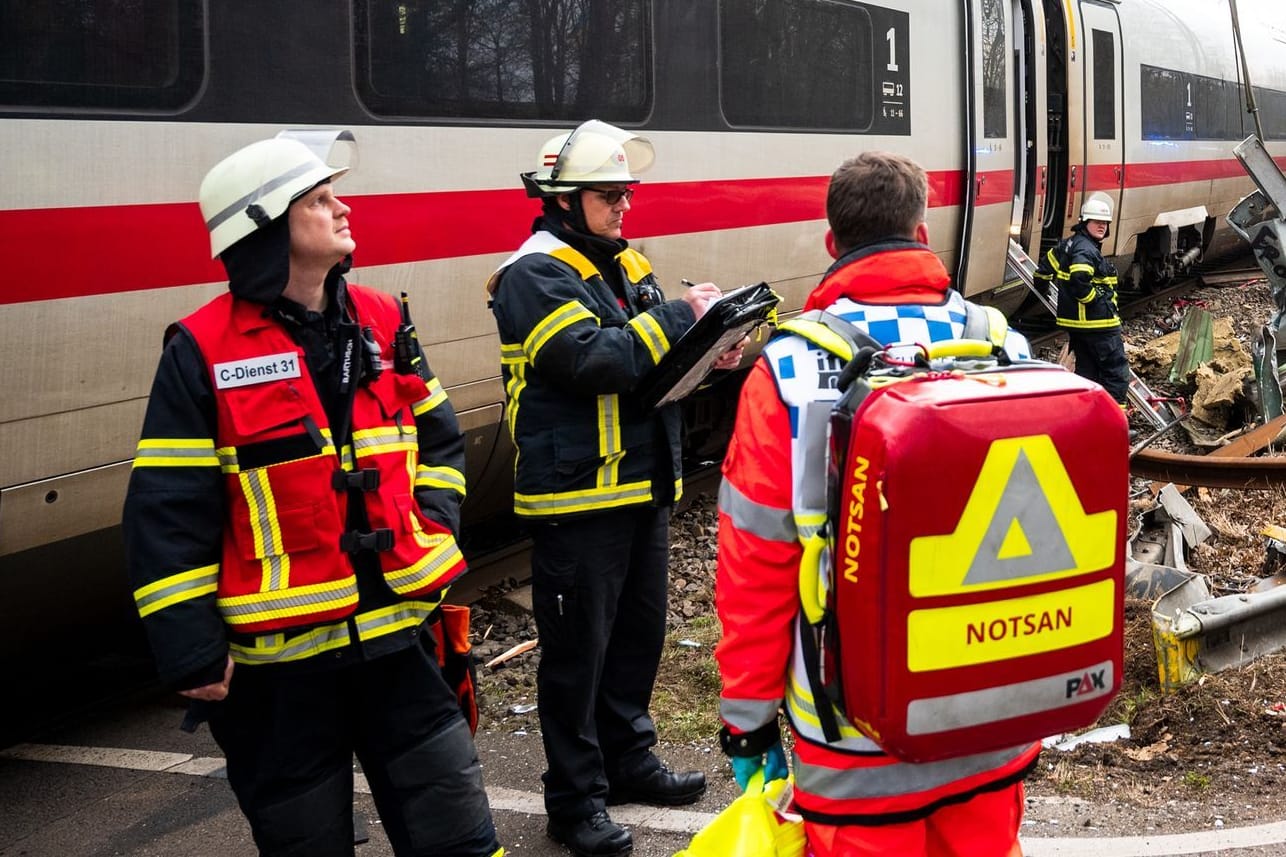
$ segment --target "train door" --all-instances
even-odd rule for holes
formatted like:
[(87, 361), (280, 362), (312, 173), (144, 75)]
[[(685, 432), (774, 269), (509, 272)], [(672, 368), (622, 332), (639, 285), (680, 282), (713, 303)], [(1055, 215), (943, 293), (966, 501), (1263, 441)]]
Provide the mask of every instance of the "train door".
[(1015, 204), (1009, 234), (1031, 253), (1039, 253), (1038, 219), (1044, 203), (1047, 181), (1045, 130), (1045, 94), (1039, 83), (1042, 78), (1041, 53), (1037, 46), (1044, 44), (1043, 20), (1030, 0), (1013, 0), (1014, 39), (1013, 102), (1015, 121)]
[[(1085, 58), (1082, 64), (1083, 83), (1083, 176), (1073, 200), (1075, 206), (1068, 211), (1072, 223), (1078, 221), (1080, 204), (1093, 192), (1104, 193), (1111, 197), (1115, 222), (1120, 223), (1124, 177), (1123, 110), (1123, 66), (1120, 22), (1116, 5), (1108, 0), (1081, 0), (1080, 9)], [(1119, 230), (1113, 229), (1104, 241), (1102, 249), (1105, 256), (1116, 255)]]
[(973, 106), (967, 119), (969, 145), (961, 243), (964, 250), (958, 257), (956, 281), (969, 295), (992, 289), (1003, 281), (1008, 236), (1015, 217), (1021, 218), (1021, 210), (1015, 215), (1015, 206), (1021, 206), (1020, 191), (1016, 191), (1015, 158), (1022, 153), (1016, 141), (1013, 91), (1014, 71), (1014, 25), (1012, 0), (969, 0), (972, 66), (966, 78), (971, 90), (966, 103)]
[[(1069, 86), (1073, 80), (1071, 72), (1077, 57), (1076, 32), (1073, 20), (1064, 16), (1065, 4), (1071, 0), (1043, 0), (1044, 16), (1044, 84), (1046, 152), (1047, 162), (1044, 172), (1044, 202), (1041, 217), (1041, 252), (1050, 247), (1062, 237), (1071, 188), (1079, 176), (1080, 164), (1072, 158), (1080, 156), (1080, 134), (1073, 134), (1072, 124), (1079, 111), (1069, 111), (1070, 97)], [(1072, 150), (1072, 140), (1077, 140), (1076, 151)]]

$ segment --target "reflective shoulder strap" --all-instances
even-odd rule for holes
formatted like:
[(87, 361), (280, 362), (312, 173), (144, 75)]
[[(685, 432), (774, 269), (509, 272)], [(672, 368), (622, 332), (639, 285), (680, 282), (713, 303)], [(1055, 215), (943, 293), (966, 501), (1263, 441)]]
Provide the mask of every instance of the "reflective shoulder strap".
[(965, 301), (966, 319), (962, 338), (990, 342), (997, 348), (1003, 347), (1008, 331), (1008, 321), (999, 309), (992, 307), (984, 307)]

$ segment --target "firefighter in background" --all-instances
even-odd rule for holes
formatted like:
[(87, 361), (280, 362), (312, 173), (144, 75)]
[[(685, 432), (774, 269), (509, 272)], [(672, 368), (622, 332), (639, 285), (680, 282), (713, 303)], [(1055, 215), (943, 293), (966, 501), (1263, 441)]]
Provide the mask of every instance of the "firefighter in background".
[(500, 856), (476, 750), (454, 693), (441, 676), (426, 621), (466, 566), (455, 540), (463, 491), (463, 439), (446, 393), (427, 367), (393, 365), (400, 306), (391, 296), (344, 282), (355, 246), (346, 207), (330, 184), (347, 170), (330, 167), (299, 140), (280, 137), (247, 145), (211, 168), (199, 190), (213, 253), (227, 268), (230, 289), (170, 328), (152, 389), (123, 514), (129, 574), (162, 680), (204, 708), (214, 737), (226, 756), (229, 781), (262, 855), (353, 855), (353, 755), (359, 759), (395, 854)]
[[(676, 403), (645, 411), (630, 393), (720, 292), (712, 282), (689, 287), (681, 299), (665, 300), (647, 259), (622, 238), (623, 217), (630, 209), (637, 177), (654, 159), (649, 140), (592, 119), (542, 145), (535, 170), (521, 175), (529, 196), (542, 199), (542, 211), (524, 245), (495, 272), (487, 286), (499, 333), (509, 428), (517, 450), (514, 510), (527, 524), (532, 540), (533, 607), (541, 648), (537, 679), (539, 713), (547, 764), (543, 777), (549, 836), (579, 855), (617, 855), (632, 849), (631, 834), (611, 820), (606, 805), (631, 802), (678, 806), (699, 800), (707, 785), (701, 771), (673, 773), (650, 751), (658, 738), (648, 710), (665, 634), (670, 512), (681, 491), (680, 412)], [(722, 356), (716, 368), (734, 368), (742, 353), (739, 347)]]
[[(818, 530), (817, 515), (809, 514), (810, 500), (824, 495), (827, 475), (802, 466), (824, 471), (824, 459), (803, 454), (814, 420), (828, 420), (841, 360), (801, 336), (779, 335), (769, 342), (743, 386), (734, 433), (724, 461), (720, 494), (716, 604), (724, 634), (715, 652), (723, 683), (721, 743), (741, 787), (762, 766), (766, 779), (787, 775), (777, 713), (784, 707), (795, 736), (793, 759), (796, 808), (803, 815), (810, 853), (816, 857), (909, 856), (996, 857), (1020, 853), (1017, 838), (1023, 810), (1022, 780), (1036, 763), (1039, 744), (925, 764), (908, 763), (887, 755), (825, 698), (813, 698), (801, 648), (801, 579), (818, 571), (818, 558), (804, 550), (804, 542)], [(827, 195), (827, 248), (836, 260), (806, 302), (804, 310), (828, 310), (885, 344), (961, 338), (965, 329), (966, 305), (928, 245), (926, 174), (917, 164), (897, 154), (866, 152), (842, 164), (832, 176)], [(991, 339), (1016, 359), (1030, 356), (1025, 340), (992, 315)], [(828, 744), (817, 713), (819, 704), (832, 707), (840, 727), (841, 740)], [(838, 669), (852, 671), (870, 666), (844, 662)]]
[(1117, 273), (1115, 267), (1103, 257), (1100, 246), (1109, 233), (1112, 219), (1112, 201), (1106, 194), (1096, 193), (1086, 199), (1080, 211), (1080, 220), (1072, 229), (1072, 234), (1055, 245), (1041, 259), (1035, 277), (1056, 286), (1057, 292), (1057, 325), (1066, 331), (1071, 352), (1074, 356), (1076, 373), (1102, 386), (1123, 408), (1126, 404), (1130, 372), (1125, 352), (1117, 303)]

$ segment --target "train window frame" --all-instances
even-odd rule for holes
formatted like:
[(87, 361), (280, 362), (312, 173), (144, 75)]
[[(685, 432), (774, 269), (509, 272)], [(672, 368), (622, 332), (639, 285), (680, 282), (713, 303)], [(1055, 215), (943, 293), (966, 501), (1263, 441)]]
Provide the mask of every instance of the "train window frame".
[[(1005, 24), (1005, 4), (1000, 0), (981, 0), (982, 24), (979, 34), (979, 80), (982, 96), (983, 139), (1005, 139), (1008, 135), (1009, 80), (1009, 65), (1008, 34)], [(998, 58), (999, 64), (998, 70), (994, 64)]]
[[(206, 0), (159, 0), (166, 5), (155, 17), (170, 15), (170, 20), (155, 24), (133, 44), (117, 43), (122, 49), (115, 52), (109, 40), (91, 38), (125, 19), (114, 11), (102, 9), (116, 0), (79, 0), (86, 8), (78, 20), (102, 25), (96, 32), (68, 27), (49, 36), (47, 54), (61, 60), (66, 79), (41, 79), (34, 77), (4, 77), (7, 45), (0, 39), (0, 105), (7, 109), (58, 109), (179, 114), (198, 98), (206, 83), (208, 59)], [(121, 66), (126, 58), (155, 62), (162, 54), (157, 45), (157, 28), (171, 38), (166, 42), (171, 62), (165, 67), (142, 68), (144, 78), (103, 80), (103, 67)], [(30, 15), (31, 25), (48, 32), (50, 21), (35, 19), (43, 13), (52, 14), (48, 3), (42, 4), (35, 0), (25, 0), (9, 8)], [(13, 40), (13, 68), (32, 68), (35, 64), (30, 55), (21, 53), (33, 43), (20, 37)], [(66, 66), (68, 56), (79, 56), (82, 66), (96, 66), (95, 70), (79, 74)], [(156, 13), (157, 0), (150, 0), (147, 10)], [(61, 37), (64, 48), (53, 47)]]
[(1114, 32), (1092, 27), (1091, 32), (1093, 88), (1092, 99), (1092, 113), (1094, 140), (1115, 140), (1117, 136), (1116, 121), (1116, 38)]
[[(397, 72), (377, 72), (374, 56), (381, 53), (381, 61), (389, 62), (379, 50), (372, 32), (374, 10), (380, 5), (396, 9), (399, 0), (353, 0), (351, 9), (354, 93), (359, 103), (374, 116), (393, 119), (527, 121), (575, 121), (589, 116), (624, 125), (643, 124), (652, 113), (655, 100), (655, 0), (629, 0), (634, 6), (630, 14), (636, 16), (638, 45), (632, 56), (634, 78), (627, 83), (630, 98), (613, 102), (606, 100), (588, 104), (576, 99), (558, 104), (543, 104), (534, 96), (525, 100), (504, 100), (504, 92), (499, 98), (485, 99), (468, 96), (473, 78), (457, 77), (455, 85), (466, 90), (464, 98), (446, 98), (410, 92), (394, 93), (379, 90), (384, 78), (397, 76)], [(586, 52), (577, 68), (596, 63), (592, 53), (599, 51), (620, 61), (621, 39), (593, 39), (585, 37)], [(513, 82), (526, 73), (529, 80), (535, 77), (534, 71), (513, 66), (504, 71), (501, 86), (524, 84)], [(620, 8), (620, 4), (591, 4), (585, 0), (565, 0), (582, 3), (586, 11), (602, 13)], [(448, 4), (442, 0), (431, 0), (423, 5), (426, 18)], [(527, 54), (502, 47), (495, 47), (495, 54), (505, 59)], [(407, 26), (406, 5), (401, 4), (397, 26)], [(432, 88), (432, 78), (427, 76), (420, 89)], [(611, 79), (606, 75), (598, 75), (595, 80)], [(565, 37), (557, 42), (566, 46)]]
[[(1249, 125), (1245, 112), (1240, 109), (1243, 87), (1242, 83), (1154, 65), (1140, 64), (1140, 127), (1143, 141), (1240, 140), (1247, 134)], [(1255, 93), (1260, 113), (1265, 123), (1264, 134), (1267, 139), (1286, 139), (1286, 92), (1256, 86)], [(1223, 101), (1219, 105), (1203, 103), (1202, 92), (1218, 90)], [(1223, 114), (1222, 122), (1212, 111)]]
[[(826, 106), (815, 115), (789, 117), (781, 110), (772, 113), (762, 86), (743, 87), (751, 93), (743, 103), (733, 103), (733, 95), (743, 91), (742, 81), (732, 80), (738, 72), (745, 72), (751, 62), (740, 58), (754, 52), (730, 50), (728, 22), (742, 19), (729, 11), (729, 6), (744, 0), (718, 0), (718, 66), (719, 108), (724, 121), (733, 129), (780, 129), (823, 132), (871, 133), (881, 118), (888, 120), (889, 96), (880, 104), (885, 112), (883, 118), (877, 114), (876, 80), (877, 31), (881, 27), (874, 12), (894, 12), (870, 4), (821, 0), (788, 0), (768, 5), (778, 12), (791, 5), (825, 6), (842, 14), (851, 13), (865, 26), (850, 43), (869, 50), (867, 55), (850, 64), (830, 63), (831, 71), (853, 69), (854, 120), (843, 124), (835, 121), (838, 114), (834, 89), (818, 85), (817, 90), (825, 93)], [(909, 25), (887, 28), (891, 53), (880, 85), (896, 92), (898, 116), (894, 117), (897, 127), (888, 133), (909, 133)], [(792, 20), (805, 20), (806, 16), (791, 13), (789, 8), (782, 13)], [(812, 41), (809, 60), (820, 55)], [(763, 67), (780, 68), (780, 63), (764, 63)], [(824, 61), (814, 60), (816, 67), (828, 67)], [(751, 114), (751, 106), (757, 106), (760, 113)], [(908, 19), (905, 13), (895, 13), (904, 21)], [(780, 75), (778, 81), (785, 81), (791, 75)]]

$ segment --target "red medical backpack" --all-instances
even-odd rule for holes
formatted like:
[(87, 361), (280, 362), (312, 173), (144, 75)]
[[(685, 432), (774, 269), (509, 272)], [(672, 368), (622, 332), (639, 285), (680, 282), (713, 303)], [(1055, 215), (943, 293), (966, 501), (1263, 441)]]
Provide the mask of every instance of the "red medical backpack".
[(830, 523), (833, 564), (830, 603), (823, 631), (822, 683), (850, 720), (892, 755), (918, 763), (1009, 747), (1089, 725), (1102, 713), (1120, 686), (1123, 655), (1122, 620), (1128, 475), (1128, 430), (1121, 408), (1100, 387), (1050, 363), (985, 366), (982, 371), (911, 371), (899, 378), (858, 377), (832, 410)]

